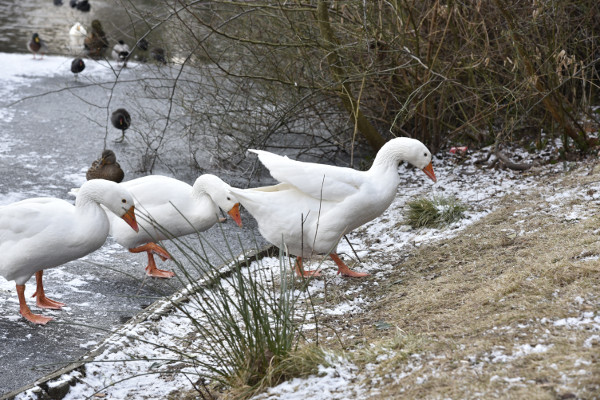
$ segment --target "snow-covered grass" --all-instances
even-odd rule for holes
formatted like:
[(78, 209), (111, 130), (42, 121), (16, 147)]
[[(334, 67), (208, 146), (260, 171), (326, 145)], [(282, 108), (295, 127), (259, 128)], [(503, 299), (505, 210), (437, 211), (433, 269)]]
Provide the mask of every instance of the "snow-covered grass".
[[(402, 166), (400, 172), (405, 179), (393, 204), (383, 215), (348, 235), (352, 247), (343, 239), (338, 249), (356, 270), (369, 272), (372, 276), (358, 281), (337, 276), (335, 266), (327, 260), (313, 260), (313, 268), (321, 268), (324, 277), (310, 281), (307, 291), (295, 294), (313, 305), (318, 321), (308, 320), (303, 327), (307, 345), (317, 343), (326, 351), (326, 360), (313, 376), (289, 380), (258, 395), (256, 399), (299, 398), (386, 398), (401, 393), (408, 398), (446, 397), (451, 398), (504, 397), (531, 394), (542, 398), (548, 393), (586, 395), (598, 388), (598, 371), (593, 354), (600, 344), (600, 306), (597, 258), (600, 253), (594, 222), (599, 212), (600, 184), (594, 164), (546, 166), (525, 173), (477, 168), (471, 163), (454, 164), (451, 158), (434, 161), (439, 181), (433, 187), (434, 194), (453, 196), (466, 206), (465, 218), (442, 229), (413, 229), (403, 224), (407, 200), (430, 194), (432, 187), (419, 172)], [(212, 345), (195, 329), (188, 315), (164, 299), (161, 309), (142, 321), (126, 325), (101, 345), (83, 368), (64, 377), (76, 382), (65, 398), (80, 399), (100, 391), (110, 398), (158, 398), (194, 396), (195, 388), (202, 388), (204, 372), (192, 359), (207, 356), (197, 349)], [(280, 260), (276, 257), (266, 257), (251, 264), (245, 273), (270, 270), (276, 282)], [(548, 244), (565, 234), (564, 243)], [(30, 398), (35, 389), (17, 398)]]

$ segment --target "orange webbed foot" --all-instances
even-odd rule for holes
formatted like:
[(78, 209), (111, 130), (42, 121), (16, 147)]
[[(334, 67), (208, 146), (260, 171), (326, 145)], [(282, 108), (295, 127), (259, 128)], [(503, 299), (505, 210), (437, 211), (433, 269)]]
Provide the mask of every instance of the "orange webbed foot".
[(175, 273), (171, 272), (172, 271), (163, 270), (159, 269), (154, 266), (148, 265), (145, 269), (147, 275), (151, 277), (162, 278), (171, 278), (175, 276)]
[(36, 305), (41, 308), (50, 309), (61, 309), (66, 304), (61, 302), (55, 301), (49, 298), (44, 295), (42, 296), (38, 296), (36, 291), (32, 297), (37, 297), (36, 301)]
[(48, 322), (53, 319), (52, 317), (48, 317), (41, 315), (37, 314), (33, 314), (27, 307), (27, 310), (21, 310), (20, 313), (25, 319), (35, 324), (41, 325), (45, 325)]
[(47, 297), (46, 297), (43, 285), (43, 270), (41, 270), (36, 272), (35, 277), (36, 275), (36, 281), (37, 287), (35, 293), (30, 297), (36, 297), (36, 303), (38, 307), (48, 309), (61, 309), (65, 304), (61, 302), (55, 301)]
[(366, 273), (362, 273), (353, 271), (341, 260), (337, 254), (331, 252), (330, 256), (334, 262), (335, 262), (338, 267), (338, 274), (342, 274), (343, 276), (354, 277), (359, 278), (368, 276), (371, 274)]
[[(27, 320), (31, 322), (36, 324), (45, 325), (49, 321), (53, 319), (52, 317), (46, 317), (42, 315), (33, 314), (30, 309), (26, 303), (24, 292), (25, 292), (25, 285), (21, 285), (17, 284), (16, 287), (19, 303), (19, 313)], [(41, 281), (42, 276), (41, 272), (36, 273), (36, 278), (38, 282), (38, 289), (34, 295), (35, 297), (38, 293), (43, 294), (43, 287)]]
[(321, 274), (319, 270), (305, 270), (301, 272), (300, 270), (296, 269), (296, 275), (299, 277), (317, 277), (321, 276)]
[(350, 270), (349, 268), (345, 270), (342, 270), (338, 268), (338, 270), (337, 274), (342, 274), (342, 276), (352, 277), (359, 278), (368, 276), (371, 274), (366, 273), (362, 273)]
[(175, 276), (174, 272), (158, 269), (154, 260), (152, 251), (148, 251), (148, 264), (145, 269), (147, 275), (151, 277), (162, 278), (171, 278)]
[(319, 270), (313, 270), (315, 271), (309, 270), (304, 270), (303, 267), (302, 261), (302, 257), (297, 257), (295, 268), (296, 274), (299, 277), (317, 277), (321, 276), (321, 274)]
[(141, 246), (134, 248), (130, 248), (129, 251), (135, 253), (143, 252), (147, 252), (148, 258), (148, 264), (145, 269), (148, 276), (160, 278), (172, 278), (175, 274), (169, 271), (158, 269), (154, 260), (154, 253), (158, 256), (164, 261), (172, 258), (170, 254), (167, 251), (156, 244), (151, 242)]

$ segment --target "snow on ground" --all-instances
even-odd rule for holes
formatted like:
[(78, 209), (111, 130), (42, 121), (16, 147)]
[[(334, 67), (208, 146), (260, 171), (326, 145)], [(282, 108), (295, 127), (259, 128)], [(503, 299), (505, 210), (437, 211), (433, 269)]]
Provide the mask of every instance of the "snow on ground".
[[(20, 91), (19, 89), (24, 86), (33, 86), (38, 81), (46, 77), (50, 77), (63, 76), (73, 80), (73, 85), (88, 83), (88, 76), (97, 81), (112, 79), (120, 72), (109, 63), (104, 61), (94, 61), (86, 60), (86, 67), (84, 71), (79, 74), (79, 83), (75, 82), (74, 74), (70, 71), (72, 58), (60, 56), (46, 56), (42, 59), (34, 61), (28, 57), (21, 54), (0, 53), (0, 57), (3, 61), (0, 65), (0, 80), (4, 83), (0, 88), (0, 95), (5, 100), (21, 100)], [(4, 117), (10, 115), (12, 109), (6, 109), (2, 111)], [(133, 63), (130, 67), (134, 67), (138, 64)]]
[[(402, 166), (399, 171), (404, 180), (393, 203), (383, 215), (348, 235), (362, 262), (356, 270), (369, 272), (382, 279), (389, 277), (390, 265), (379, 261), (386, 252), (406, 253), (415, 246), (455, 235), (467, 226), (493, 211), (501, 198), (508, 194), (536, 188), (539, 178), (505, 170), (479, 170), (470, 165), (455, 166), (451, 160), (435, 159), (434, 164), (438, 181), (434, 186), (420, 171)], [(178, 352), (186, 337), (193, 337), (194, 329), (187, 317), (178, 311), (171, 311), (165, 318), (150, 318), (136, 325), (126, 325), (100, 345), (100, 352), (85, 367), (85, 375), (75, 371), (62, 379), (75, 377), (78, 383), (70, 389), (66, 399), (79, 399), (102, 392), (112, 399), (145, 398), (166, 398), (172, 391), (193, 389), (191, 382), (197, 381), (199, 371), (187, 363), (179, 363)], [(304, 379), (296, 379), (282, 384), (257, 397), (257, 399), (296, 398), (327, 399), (361, 398), (361, 386), (350, 382), (357, 382), (359, 374), (373, 374), (374, 369), (360, 372), (353, 364), (343, 359), (330, 356), (330, 367), (322, 367), (319, 375)], [(402, 222), (406, 202), (419, 196), (433, 195), (455, 196), (468, 207), (466, 218), (444, 229), (411, 229)], [(497, 348), (485, 356), (489, 362), (504, 362), (531, 354), (545, 352), (553, 345), (538, 343), (517, 345), (512, 349)], [(343, 302), (331, 310), (321, 307), (320, 312), (337, 318), (350, 311), (359, 313), (365, 299), (359, 292), (367, 288), (361, 287), (351, 295), (352, 300)], [(600, 316), (588, 313), (576, 318), (546, 322), (550, 324), (563, 324), (569, 326), (593, 326), (596, 331), (600, 330)], [(320, 268), (330, 284), (336, 285), (342, 278), (335, 276), (336, 268), (330, 261), (313, 260), (312, 269)], [(562, 204), (574, 196), (589, 196), (584, 193), (559, 194), (548, 187), (545, 200), (550, 206)], [(423, 361), (415, 354), (402, 371), (398, 371), (397, 379), (416, 373), (423, 367)], [(250, 270), (263, 269), (279, 270), (279, 259), (265, 258), (252, 264)], [(323, 296), (323, 280), (312, 280), (309, 291), (313, 297)], [(340, 241), (339, 253), (354, 254), (348, 243)], [(17, 397), (21, 399), (33, 398), (35, 389)], [(582, 210), (573, 209), (573, 218), (584, 218)], [(599, 335), (588, 338), (588, 346), (600, 340)], [(166, 373), (178, 365), (179, 374)], [(552, 168), (561, 169), (562, 165), (545, 169), (549, 174)], [(427, 380), (426, 374), (417, 379)], [(310, 329), (314, 325), (308, 324), (304, 329)], [(203, 319), (199, 313), (196, 318)]]

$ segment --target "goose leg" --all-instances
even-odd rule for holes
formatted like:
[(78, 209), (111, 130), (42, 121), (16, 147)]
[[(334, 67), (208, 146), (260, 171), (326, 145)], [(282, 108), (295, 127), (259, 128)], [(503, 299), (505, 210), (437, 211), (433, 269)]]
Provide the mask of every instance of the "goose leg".
[(340, 274), (340, 272), (343, 276), (356, 277), (364, 277), (370, 275), (367, 273), (361, 273), (350, 270), (350, 269), (339, 257), (336, 253), (330, 253), (330, 256), (335, 263), (337, 264), (338, 268), (338, 274)]
[(36, 305), (41, 308), (52, 309), (60, 309), (65, 305), (64, 303), (55, 301), (45, 296), (42, 279), (43, 271), (39, 271), (35, 273), (36, 281), (36, 292), (31, 296), (36, 298)]
[(173, 272), (159, 269), (157, 267), (154, 259), (153, 254), (157, 255), (164, 261), (171, 258), (170, 254), (163, 249), (155, 243), (151, 243), (153, 242), (134, 248), (130, 248), (129, 251), (133, 253), (147, 252), (148, 258), (148, 264), (145, 269), (148, 276), (156, 277), (161, 278), (170, 278), (176, 275)]
[(303, 268), (302, 261), (302, 257), (297, 257), (295, 271), (296, 269), (296, 275), (300, 277), (314, 277), (319, 276), (321, 275), (319, 271), (318, 270), (314, 271), (310, 271), (306, 270), (306, 272)]
[(17, 292), (20, 306), (20, 313), (24, 318), (33, 323), (38, 324), (44, 325), (53, 318), (50, 317), (46, 317), (42, 315), (33, 314), (27, 304), (26, 304), (24, 292), (25, 290), (25, 285), (16, 285)]

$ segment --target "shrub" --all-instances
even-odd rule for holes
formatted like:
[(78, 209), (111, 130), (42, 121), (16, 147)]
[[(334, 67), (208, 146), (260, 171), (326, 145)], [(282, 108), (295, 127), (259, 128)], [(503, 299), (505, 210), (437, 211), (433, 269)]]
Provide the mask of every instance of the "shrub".
[(240, 2), (213, 0), (167, 10), (173, 18), (163, 24), (168, 32), (177, 32), (171, 52), (179, 55), (183, 63), (179, 78), (172, 81), (171, 100), (186, 111), (181, 119), (171, 113), (162, 117), (170, 123), (182, 123), (175, 131), (183, 132), (193, 154), (204, 151), (221, 165), (237, 166), (248, 147), (282, 147), (300, 153), (308, 151), (335, 159), (339, 155), (335, 148), (351, 152), (358, 143), (368, 143), (374, 148), (393, 136), (418, 137), (435, 151), (449, 141), (473, 141), (479, 143), (509, 142), (525, 138), (541, 141), (541, 131), (563, 138), (564, 146), (586, 150), (594, 141), (581, 123), (582, 115), (598, 121), (589, 108), (597, 100), (600, 21), (597, 0), (584, 0), (576, 2), (495, 0), (487, 2), (441, 2), (433, 0), (372, 1)]

